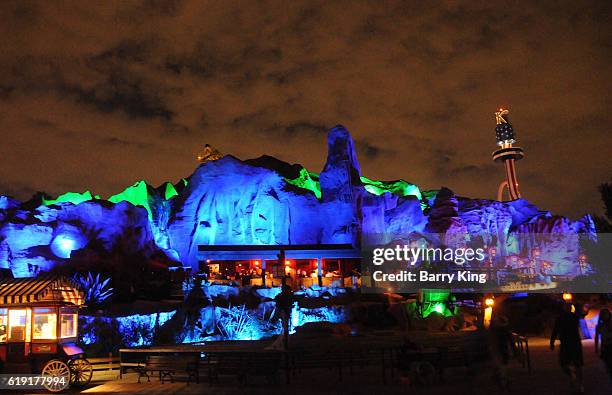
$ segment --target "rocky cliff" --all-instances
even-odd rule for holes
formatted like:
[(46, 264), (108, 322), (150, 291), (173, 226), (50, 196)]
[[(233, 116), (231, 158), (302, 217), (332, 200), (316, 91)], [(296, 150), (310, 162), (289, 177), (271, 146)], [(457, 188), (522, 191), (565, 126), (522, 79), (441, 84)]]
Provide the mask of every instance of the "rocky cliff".
[(421, 191), (417, 186), (403, 180), (388, 182), (370, 180), (361, 174), (351, 136), (343, 126), (337, 126), (328, 133), (328, 158), (321, 174), (309, 172), (300, 165), (292, 165), (267, 156), (252, 160), (242, 161), (230, 155), (201, 164), (192, 175), (176, 184), (166, 183), (156, 189), (140, 181), (117, 195), (104, 200), (90, 194), (67, 194), (54, 199), (38, 196), (27, 202), (20, 202), (0, 195), (0, 268), (9, 269), (18, 277), (30, 276), (41, 270), (47, 270), (61, 262), (68, 262), (72, 253), (98, 240), (101, 248), (110, 249), (119, 242), (126, 244), (126, 234), (133, 250), (148, 253), (163, 251), (171, 258), (186, 265), (194, 265), (198, 245), (351, 243), (358, 247), (362, 239), (375, 235), (377, 240), (387, 242), (413, 232), (425, 232), (449, 235), (462, 233), (485, 234), (485, 243), (498, 244), (503, 252), (514, 233), (595, 233), (593, 222), (589, 215), (575, 222), (543, 211), (523, 199), (505, 202), (459, 197), (446, 187), (436, 191)]

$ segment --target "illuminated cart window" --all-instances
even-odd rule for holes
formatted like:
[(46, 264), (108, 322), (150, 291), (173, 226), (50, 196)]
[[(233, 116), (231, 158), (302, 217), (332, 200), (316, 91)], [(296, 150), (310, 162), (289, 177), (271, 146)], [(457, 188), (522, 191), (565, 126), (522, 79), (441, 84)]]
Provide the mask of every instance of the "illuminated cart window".
[(77, 315), (76, 311), (67, 309), (61, 311), (60, 318), (61, 333), (60, 334), (61, 338), (65, 338), (76, 337), (77, 333)]
[(8, 329), (8, 309), (4, 308), (0, 308), (0, 343), (6, 343), (7, 341)]
[(25, 309), (9, 309), (9, 342), (20, 342), (29, 341), (28, 324), (28, 311)]
[(57, 329), (57, 314), (55, 309), (51, 308), (35, 308), (34, 311), (33, 339), (56, 339), (57, 335), (56, 331)]

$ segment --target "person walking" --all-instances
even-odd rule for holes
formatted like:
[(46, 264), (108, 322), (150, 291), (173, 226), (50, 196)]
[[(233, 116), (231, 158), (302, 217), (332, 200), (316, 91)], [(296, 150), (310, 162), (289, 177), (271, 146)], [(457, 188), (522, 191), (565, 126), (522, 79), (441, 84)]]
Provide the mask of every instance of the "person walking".
[(491, 339), (490, 337), (492, 354), (497, 368), (496, 374), (496, 378), (502, 390), (507, 391), (509, 386), (509, 381), (507, 368), (510, 358), (515, 352), (513, 339), (508, 317), (500, 312), (496, 313), (491, 322), (490, 329)]
[(612, 313), (607, 309), (605, 308), (600, 311), (598, 323), (596, 327), (595, 338), (595, 352), (600, 354), (599, 355), (606, 365), (607, 370), (610, 377), (612, 380)]
[(285, 350), (288, 350), (288, 340), (289, 336), (290, 326), (291, 311), (293, 307), (293, 293), (291, 287), (288, 285), (283, 285), (281, 289), (281, 293), (278, 294), (275, 299), (277, 311), (279, 312), (282, 321), (283, 329), (283, 345)]
[(569, 376), (571, 381), (570, 384), (573, 390), (577, 390), (580, 394), (584, 392), (583, 381), (583, 356), (580, 330), (579, 329), (581, 316), (577, 312), (580, 310), (576, 307), (574, 313), (572, 310), (572, 304), (566, 303), (563, 307), (563, 311), (556, 320), (554, 326), (550, 339), (550, 349), (554, 350), (557, 337), (560, 341), (559, 362), (565, 374)]

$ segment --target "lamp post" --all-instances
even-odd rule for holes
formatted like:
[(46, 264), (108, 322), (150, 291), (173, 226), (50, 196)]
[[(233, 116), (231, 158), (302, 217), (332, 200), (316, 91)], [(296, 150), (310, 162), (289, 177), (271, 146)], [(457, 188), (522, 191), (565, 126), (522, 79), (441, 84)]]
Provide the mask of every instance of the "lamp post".
[(491, 294), (491, 296), (485, 297), (484, 303), (486, 307), (485, 307), (483, 319), (483, 324), (486, 329), (489, 328), (491, 321), (493, 308), (495, 301), (494, 302), (494, 298)]

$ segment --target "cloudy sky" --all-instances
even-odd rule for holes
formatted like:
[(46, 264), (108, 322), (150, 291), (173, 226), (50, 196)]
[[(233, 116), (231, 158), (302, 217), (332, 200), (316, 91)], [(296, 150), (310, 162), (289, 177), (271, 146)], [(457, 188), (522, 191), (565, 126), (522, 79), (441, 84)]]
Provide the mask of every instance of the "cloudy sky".
[(543, 208), (572, 217), (604, 211), (595, 188), (612, 176), (612, 145), (610, 109), (611, 27), (609, 1), (492, 2), (298, 1), (225, 1), (0, 2), (0, 193), (24, 199), (39, 190), (52, 194), (89, 190), (107, 197), (142, 178), (155, 185), (190, 175), (196, 166), (194, 157), (206, 143), (246, 160), (266, 153), (320, 172), (326, 157), (326, 129), (343, 123), (354, 136), (363, 173), (374, 179), (406, 179), (427, 190), (446, 186), (465, 196), (494, 198), (504, 169), (491, 162), (490, 155), (495, 148), (493, 111), (501, 104), (510, 108), (510, 117), (527, 158), (517, 164), (523, 195)]

